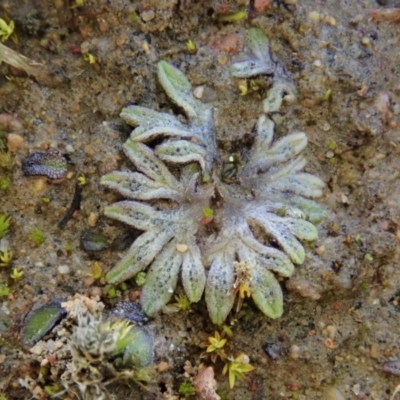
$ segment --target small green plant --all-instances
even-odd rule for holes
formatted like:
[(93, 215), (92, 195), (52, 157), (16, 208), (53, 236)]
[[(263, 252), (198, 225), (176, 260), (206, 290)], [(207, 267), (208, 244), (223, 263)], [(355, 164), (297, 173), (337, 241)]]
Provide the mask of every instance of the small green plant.
[(0, 177), (0, 190), (6, 191), (9, 187), (11, 183), (11, 181), (7, 178)]
[(11, 152), (2, 150), (0, 150), (0, 167), (1, 167), (6, 170), (11, 170), (13, 166), (13, 160)]
[(0, 267), (6, 267), (10, 265), (12, 261), (13, 255), (12, 251), (7, 249), (0, 251)]
[(248, 16), (248, 12), (245, 10), (241, 10), (235, 13), (222, 15), (217, 19), (222, 22), (234, 22), (242, 20), (247, 18)]
[(15, 32), (14, 34), (15, 25), (14, 21), (11, 20), (8, 24), (4, 19), (0, 18), (0, 37), (2, 42), (5, 42), (12, 34), (14, 42), (16, 39)]
[(191, 307), (191, 303), (188, 297), (184, 294), (179, 294), (174, 296), (176, 303), (173, 304), (178, 308), (183, 311), (190, 311)]
[(93, 261), (90, 268), (90, 273), (87, 274), (87, 276), (89, 276), (96, 280), (100, 279), (104, 274), (104, 272), (100, 265), (98, 261)]
[(224, 347), (228, 339), (224, 338), (225, 334), (224, 330), (221, 335), (217, 330), (213, 336), (208, 337), (206, 342), (199, 343), (201, 347), (206, 347), (206, 352), (202, 354), (202, 357), (209, 356), (211, 361), (215, 363), (218, 357), (222, 360), (228, 359), (225, 352)]
[(4, 237), (8, 232), (8, 230), (10, 223), (11, 217), (6, 217), (5, 215), (1, 214), (0, 215), (0, 239)]
[(68, 253), (72, 252), (73, 248), (73, 245), (71, 243), (67, 243), (64, 248), (64, 250)]
[(188, 381), (185, 381), (181, 383), (178, 390), (179, 394), (180, 394), (186, 397), (189, 396), (194, 395), (196, 392), (196, 390), (192, 383)]
[(23, 270), (19, 270), (16, 268), (14, 268), (11, 273), (9, 277), (15, 281), (22, 279), (24, 275), (24, 271)]
[(146, 278), (147, 274), (145, 272), (141, 271), (135, 277), (135, 281), (138, 286), (143, 286), (146, 281)]
[[(77, 179), (80, 186), (84, 186), (87, 185), (88, 181), (86, 176), (82, 173), (78, 175)], [(89, 63), (93, 63), (91, 62), (89, 61)]]
[(248, 356), (242, 353), (234, 359), (230, 359), (225, 365), (222, 372), (225, 374), (228, 372), (229, 379), (229, 383), (231, 390), (235, 384), (236, 378), (243, 380), (245, 376), (245, 374), (255, 369), (249, 362)]
[(7, 283), (5, 282), (0, 281), (0, 297), (3, 296), (8, 296), (10, 294), (10, 290)]
[(114, 286), (110, 286), (106, 292), (107, 297), (110, 299), (117, 297), (117, 291), (115, 287)]
[(94, 55), (90, 53), (86, 53), (84, 56), (84, 60), (90, 64), (95, 64), (97, 60), (97, 59)]
[(44, 243), (46, 238), (45, 237), (44, 231), (39, 227), (37, 227), (31, 232), (30, 237), (36, 246), (39, 246)]
[(195, 53), (197, 50), (196, 44), (190, 39), (189, 38), (186, 42), (186, 47), (190, 54), (191, 53)]

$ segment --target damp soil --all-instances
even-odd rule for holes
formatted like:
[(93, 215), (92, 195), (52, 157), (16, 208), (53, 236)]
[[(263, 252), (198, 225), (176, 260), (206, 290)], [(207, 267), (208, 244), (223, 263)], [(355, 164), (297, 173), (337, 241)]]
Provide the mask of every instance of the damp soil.
[[(249, 301), (226, 321), (234, 333), (230, 346), (232, 354), (246, 353), (255, 369), (230, 390), (227, 377), (222, 374), (222, 364), (214, 364), (219, 396), (225, 399), (359, 399), (388, 400), (400, 377), (382, 370), (387, 361), (400, 359), (400, 271), (399, 267), (400, 215), (400, 62), (400, 23), (372, 19), (374, 10), (386, 11), (400, 5), (397, 1), (308, 0), (269, 2), (240, 0), (225, 1), (163, 0), (86, 0), (82, 7), (75, 7), (73, 0), (0, 0), (0, 17), (12, 19), (16, 26), (17, 44), (10, 38), (5, 44), (27, 57), (45, 65), (50, 74), (39, 80), (5, 64), (0, 64), (0, 129), (4, 144), (11, 143), (13, 165), (11, 169), (0, 168), (0, 177), (10, 179), (9, 189), (0, 191), (0, 213), (11, 217), (10, 232), (5, 238), (14, 255), (12, 266), (0, 268), (1, 283), (8, 283), (10, 295), (0, 297), (0, 391), (9, 399), (30, 399), (33, 395), (19, 385), (18, 378), (38, 369), (38, 360), (20, 340), (20, 329), (30, 308), (58, 299), (67, 299), (76, 294), (99, 295), (108, 308), (118, 300), (135, 300), (140, 289), (131, 282), (111, 296), (104, 283), (90, 276), (95, 260), (106, 272), (122, 257), (124, 241), (100, 251), (86, 251), (80, 240), (87, 230), (104, 236), (109, 243), (127, 232), (127, 227), (101, 215), (105, 206), (117, 200), (117, 196), (101, 187), (98, 179), (107, 172), (132, 167), (120, 150), (131, 129), (118, 116), (126, 104), (137, 104), (154, 109), (176, 111), (157, 83), (155, 72), (158, 60), (167, 59), (185, 73), (194, 87), (204, 88), (202, 100), (214, 105), (218, 144), (227, 155), (241, 151), (261, 110), (261, 98), (271, 83), (265, 77), (258, 81), (260, 88), (241, 97), (237, 81), (228, 74), (229, 64), (244, 57), (248, 50), (245, 38), (250, 26), (258, 26), (266, 32), (273, 57), (280, 62), (297, 89), (298, 99), (274, 116), (277, 136), (300, 130), (308, 133), (307, 170), (321, 177), (328, 184), (320, 201), (328, 209), (328, 217), (318, 226), (319, 239), (307, 248), (307, 258), (290, 279), (281, 281), (285, 299), (283, 316), (276, 320), (265, 319)], [(190, 379), (199, 364), (213, 365), (208, 359), (200, 358), (202, 336), (214, 334), (203, 300), (186, 312), (160, 313), (149, 322), (156, 335), (156, 376), (145, 390), (136, 385), (110, 387), (111, 398), (178, 399), (180, 382)], [(21, 161), (33, 152), (53, 149), (60, 151), (68, 158), (67, 178), (54, 184), (45, 177), (23, 176)], [(67, 223), (59, 224), (70, 208), (78, 176), (85, 177), (80, 204)], [(251, 7), (248, 19), (221, 23), (219, 16)], [(36, 246), (31, 232), (39, 227), (44, 232), (45, 242)], [(13, 267), (25, 273), (18, 282), (9, 277)], [(186, 41), (193, 40), (197, 51), (188, 52)], [(130, 232), (124, 238), (130, 244), (138, 233)]]

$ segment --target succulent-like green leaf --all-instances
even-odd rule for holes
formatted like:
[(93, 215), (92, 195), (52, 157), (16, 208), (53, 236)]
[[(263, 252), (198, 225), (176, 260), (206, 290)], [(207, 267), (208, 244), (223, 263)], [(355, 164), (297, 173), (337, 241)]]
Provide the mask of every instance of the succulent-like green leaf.
[(128, 334), (128, 337), (130, 341), (124, 350), (122, 363), (127, 366), (131, 365), (137, 368), (142, 368), (152, 364), (154, 357), (154, 340), (153, 336), (149, 333), (147, 329), (139, 326), (132, 326)]
[(153, 315), (168, 303), (174, 292), (177, 283), (179, 271), (182, 263), (182, 254), (176, 250), (177, 241), (170, 241), (162, 250), (153, 262), (147, 275), (145, 285), (144, 284), (140, 300), (142, 307), (145, 313), (150, 316)]
[(191, 302), (198, 302), (203, 294), (206, 281), (205, 269), (201, 259), (201, 255), (200, 250), (197, 245), (191, 244), (188, 249), (183, 255), (182, 271), (181, 272), (182, 282), (185, 292), (187, 296)]
[(264, 63), (272, 63), (272, 62), (269, 50), (269, 41), (262, 29), (255, 27), (254, 28), (250, 28), (248, 34), (249, 44), (252, 51), (257, 58), (266, 62)]
[(259, 251), (256, 251), (245, 244), (247, 243), (243, 241), (243, 243), (238, 248), (238, 252), (240, 259), (253, 264), (255, 268), (259, 268), (268, 269), (276, 272), (282, 276), (289, 277), (293, 274), (294, 270), (294, 265), (286, 254), (279, 250), (274, 248), (265, 246), (258, 242), (257, 246)]
[(263, 102), (263, 110), (266, 114), (275, 112), (279, 111), (283, 101), (283, 98), (287, 95), (294, 97), (296, 96), (296, 92), (294, 87), (288, 80), (284, 79), (277, 79), (274, 83), (272, 88), (269, 90), (267, 98)]
[(167, 212), (155, 210), (153, 207), (143, 203), (132, 201), (122, 201), (109, 206), (105, 207), (104, 214), (107, 216), (125, 223), (141, 230), (148, 230), (152, 228), (159, 228), (166, 227), (170, 221), (170, 216)]
[(176, 163), (185, 163), (198, 162), (204, 172), (205, 169), (205, 160), (207, 157), (207, 153), (204, 147), (188, 141), (182, 140), (177, 140), (175, 141), (167, 141), (156, 147), (155, 154), (165, 161)]
[(267, 316), (273, 319), (279, 318), (283, 312), (283, 297), (281, 288), (278, 282), (274, 276), (268, 269), (256, 268), (251, 272), (250, 288), (254, 302), (261, 311)]
[(234, 63), (230, 68), (230, 72), (233, 76), (241, 78), (246, 78), (261, 74), (272, 74), (275, 70), (275, 66), (271, 58), (269, 50), (269, 42), (263, 31), (259, 28), (250, 28), (248, 35), (249, 45), (255, 57), (241, 62)]
[(126, 281), (134, 276), (149, 265), (164, 246), (173, 236), (173, 232), (167, 230), (155, 229), (142, 234), (138, 239), (136, 239), (127, 253), (106, 275), (106, 279), (108, 283), (117, 284)]
[(302, 219), (296, 218), (282, 218), (282, 223), (287, 226), (291, 233), (301, 240), (312, 241), (318, 239), (318, 231), (315, 226), (311, 223)]
[(23, 342), (28, 345), (32, 345), (41, 339), (45, 335), (50, 332), (53, 327), (63, 318), (67, 315), (66, 310), (62, 307), (60, 301), (53, 301), (49, 303), (30, 311), (26, 317), (23, 324), (22, 334)]
[(232, 248), (228, 247), (222, 252), (216, 254), (209, 271), (206, 286), (206, 292), (205, 296), (208, 310), (211, 319), (213, 323), (218, 325), (222, 324), (233, 307), (234, 301), (233, 288), (235, 271), (234, 273), (234, 252)]
[(304, 214), (306, 219), (313, 223), (321, 222), (326, 217), (327, 213), (324, 207), (320, 205), (314, 201), (298, 195), (293, 195), (295, 196), (291, 196), (289, 202), (300, 209)]
[(202, 118), (207, 107), (193, 96), (193, 91), (191, 85), (184, 74), (179, 70), (170, 64), (164, 61), (160, 61), (157, 66), (158, 72), (158, 77), (163, 88), (169, 97), (178, 105), (183, 108), (188, 117), (195, 119), (198, 118)]
[(140, 143), (136, 143), (128, 139), (123, 148), (126, 154), (135, 165), (137, 169), (145, 174), (156, 182), (165, 183), (168, 187), (175, 188), (179, 187), (179, 183), (162, 161), (160, 161), (148, 147)]
[(124, 196), (131, 199), (143, 200), (158, 199), (163, 198), (176, 200), (180, 198), (180, 193), (176, 190), (170, 188), (161, 182), (155, 181), (140, 173), (132, 172), (115, 171), (106, 175), (101, 178), (101, 184), (120, 193)]
[(286, 253), (295, 264), (300, 264), (304, 262), (305, 256), (305, 252), (303, 247), (299, 241), (295, 237), (285, 225), (282, 226), (275, 222), (275, 218), (268, 218), (267, 212), (264, 216), (255, 218), (254, 217), (254, 221), (263, 227), (267, 233), (269, 235), (276, 239), (279, 244)]
[(319, 178), (313, 175), (306, 173), (296, 173), (281, 179), (274, 182), (270, 185), (271, 189), (277, 189), (281, 191), (291, 191), (297, 194), (308, 197), (319, 197), (322, 195), (322, 191), (326, 184)]

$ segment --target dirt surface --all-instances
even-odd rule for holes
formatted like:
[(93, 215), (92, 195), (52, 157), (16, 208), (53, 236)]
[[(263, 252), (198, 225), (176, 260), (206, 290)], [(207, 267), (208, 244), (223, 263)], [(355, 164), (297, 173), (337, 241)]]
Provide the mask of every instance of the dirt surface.
[[(278, 58), (298, 90), (297, 102), (286, 106), (276, 119), (278, 136), (300, 129), (309, 135), (307, 170), (321, 177), (328, 185), (320, 201), (328, 210), (328, 218), (318, 226), (320, 239), (307, 249), (307, 260), (290, 279), (281, 282), (285, 292), (285, 312), (279, 320), (267, 320), (248, 302), (228, 319), (234, 334), (230, 346), (234, 353), (245, 352), (256, 369), (230, 389), (220, 363), (214, 364), (219, 394), (223, 399), (361, 399), (388, 400), (400, 378), (381, 370), (387, 361), (400, 359), (399, 327), (400, 317), (399, 265), (400, 167), (400, 65), (399, 60), (400, 24), (372, 19), (374, 10), (388, 10), (400, 5), (397, 1), (304, 0), (276, 2), (257, 13), (253, 5), (248, 18), (232, 22), (221, 22), (218, 16), (248, 8), (248, 1), (138, 0), (87, 0), (82, 7), (74, 7), (73, 0), (1, 0), (0, 15), (15, 21), (18, 44), (9, 39), (5, 44), (29, 58), (42, 63), (54, 73), (37, 80), (4, 63), (0, 64), (0, 136), (13, 147), (11, 171), (0, 167), (0, 176), (11, 181), (9, 189), (0, 191), (0, 213), (11, 217), (11, 227), (6, 239), (14, 254), (12, 266), (0, 268), (0, 280), (9, 284), (10, 295), (0, 297), (0, 391), (9, 399), (30, 399), (32, 394), (18, 385), (18, 378), (37, 367), (34, 356), (20, 343), (19, 332), (24, 316), (32, 307), (54, 299), (66, 299), (77, 293), (89, 295), (100, 294), (108, 307), (118, 300), (134, 299), (139, 289), (132, 284), (118, 289), (115, 297), (111, 299), (103, 283), (89, 276), (94, 259), (107, 272), (124, 253), (110, 249), (99, 252), (85, 252), (79, 243), (84, 230), (103, 234), (110, 243), (128, 228), (102, 216), (103, 207), (117, 200), (116, 194), (104, 190), (99, 184), (100, 177), (110, 171), (131, 167), (120, 149), (131, 129), (119, 117), (120, 109), (130, 103), (166, 111), (173, 108), (156, 81), (155, 65), (162, 58), (170, 61), (186, 74), (193, 87), (204, 86), (203, 100), (214, 105), (219, 146), (228, 153), (238, 152), (260, 113), (262, 95), (270, 83), (266, 77), (259, 90), (240, 97), (237, 81), (229, 75), (228, 66), (246, 55), (246, 31), (252, 26), (262, 27), (270, 41), (272, 57)], [(191, 313), (159, 314), (149, 322), (156, 335), (156, 364), (159, 370), (146, 391), (135, 385), (110, 388), (112, 398), (179, 399), (179, 383), (192, 378), (199, 363), (213, 365), (208, 359), (200, 359), (202, 334), (213, 335), (215, 328), (209, 321), (204, 301), (191, 306)], [(24, 177), (21, 167), (22, 160), (33, 152), (57, 148), (69, 161), (67, 178), (55, 185), (43, 177)], [(86, 176), (80, 209), (62, 230), (57, 226), (71, 204), (78, 175)], [(44, 231), (45, 243), (36, 246), (30, 232), (39, 227)], [(25, 273), (17, 283), (8, 276), (14, 267)], [(193, 40), (198, 51), (188, 52), (186, 40)], [(88, 55), (96, 57), (91, 64)]]

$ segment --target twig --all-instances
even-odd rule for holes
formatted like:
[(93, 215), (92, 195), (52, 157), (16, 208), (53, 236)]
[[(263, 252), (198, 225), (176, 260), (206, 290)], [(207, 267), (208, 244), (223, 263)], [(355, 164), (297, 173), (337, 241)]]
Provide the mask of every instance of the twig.
[(40, 83), (48, 86), (52, 86), (57, 85), (66, 81), (65, 77), (61, 75), (61, 74), (51, 70), (44, 65), (28, 58), (22, 55), (8, 47), (0, 43), (0, 63), (4, 62), (18, 69), (22, 69), (29, 75), (34, 77)]

